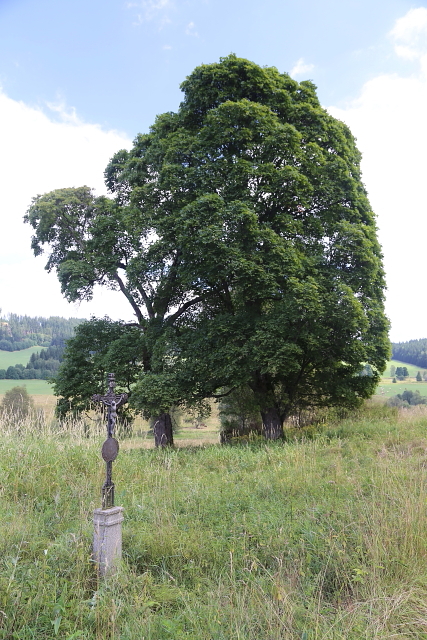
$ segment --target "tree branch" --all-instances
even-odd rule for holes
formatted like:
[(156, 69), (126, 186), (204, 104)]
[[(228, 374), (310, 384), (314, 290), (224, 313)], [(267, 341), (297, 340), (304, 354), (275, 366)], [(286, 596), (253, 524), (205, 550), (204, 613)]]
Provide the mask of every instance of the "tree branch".
[(165, 325), (170, 326), (189, 308), (194, 305), (202, 301), (204, 297), (199, 296), (185, 303), (173, 314), (166, 319)]
[(176, 281), (178, 273), (177, 274), (177, 269), (180, 262), (181, 255), (181, 251), (177, 250), (173, 260), (172, 264), (169, 269), (168, 273), (166, 277), (164, 286), (160, 288), (157, 292), (159, 300), (157, 307), (161, 316), (164, 317), (168, 308), (172, 293), (174, 289), (174, 284)]
[(135, 313), (137, 318), (140, 325), (144, 325), (145, 321), (141, 311), (133, 298), (125, 286), (122, 280), (116, 272), (112, 277), (114, 278), (119, 285), (120, 289), (127, 299), (131, 305)]
[(141, 295), (142, 298), (147, 309), (148, 314), (151, 320), (155, 317), (155, 314), (152, 303), (149, 297), (143, 288), (139, 285), (137, 285), (137, 289)]

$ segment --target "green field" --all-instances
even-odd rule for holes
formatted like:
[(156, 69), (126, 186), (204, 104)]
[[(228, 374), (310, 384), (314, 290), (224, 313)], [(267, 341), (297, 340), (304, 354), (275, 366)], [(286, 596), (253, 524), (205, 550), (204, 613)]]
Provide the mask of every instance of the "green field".
[(36, 352), (40, 352), (44, 347), (35, 346), (27, 349), (12, 352), (0, 350), (0, 369), (6, 369), (10, 366), (14, 366), (18, 364), (26, 365), (29, 361), (32, 354)]
[(386, 369), (383, 375), (385, 377), (391, 377), (390, 368), (393, 364), (396, 368), (402, 366), (406, 366), (410, 377), (415, 377), (419, 370), (422, 374), (425, 369), (414, 365), (399, 361), (395, 360), (389, 361)]
[[(383, 375), (382, 381), (377, 387), (375, 395), (376, 397), (386, 399), (402, 393), (406, 390), (417, 391), (423, 396), (427, 396), (427, 382), (417, 382), (415, 379), (418, 371), (424, 372), (423, 369), (413, 365), (395, 360), (392, 360), (388, 362), (387, 368)], [(410, 377), (405, 380), (392, 383), (392, 379), (390, 376), (390, 369), (391, 365), (397, 366), (406, 366)]]
[(27, 390), (30, 395), (52, 395), (52, 388), (50, 384), (45, 380), (31, 380), (23, 379), (19, 380), (13, 379), (0, 379), (0, 396), (13, 387), (18, 386), (24, 386)]
[(104, 435), (89, 436), (72, 425), (70, 432), (50, 433), (20, 426), (18, 438), (12, 427), (2, 429), (0, 444), (0, 566), (0, 638), (26, 640), (231, 640), (378, 640), (427, 638), (427, 527), (425, 498), (427, 491), (427, 407), (399, 411), (372, 404), (342, 421), (331, 419), (318, 434), (284, 442), (255, 442), (246, 446), (215, 445), (172, 450), (145, 450), (143, 445), (121, 450), (113, 468), (117, 504), (124, 506), (123, 561), (118, 576), (99, 582), (91, 558), (94, 509), (100, 507), (100, 489), (106, 473), (99, 451)]
[(419, 383), (421, 382), (401, 381), (403, 382), (392, 383), (389, 381), (383, 381), (378, 385), (375, 396), (383, 396), (386, 398), (402, 393), (406, 390), (414, 391), (419, 391), (420, 395), (427, 396), (427, 382)]

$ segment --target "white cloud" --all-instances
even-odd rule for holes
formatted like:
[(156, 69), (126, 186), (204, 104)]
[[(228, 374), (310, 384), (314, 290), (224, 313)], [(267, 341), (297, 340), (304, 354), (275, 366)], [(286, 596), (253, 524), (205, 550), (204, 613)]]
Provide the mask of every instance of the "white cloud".
[(394, 28), (391, 30), (390, 35), (394, 41), (394, 45), (395, 51), (398, 56), (409, 60), (413, 60), (424, 57), (427, 52), (427, 8), (423, 7), (409, 10), (406, 15), (396, 21)]
[(196, 30), (196, 26), (194, 22), (191, 22), (187, 25), (185, 33), (190, 36), (197, 37), (198, 39), (199, 35), (198, 32)]
[[(30, 248), (31, 228), (24, 224), (22, 218), (33, 197), (56, 188), (86, 185), (95, 188), (98, 194), (106, 193), (103, 177), (103, 172), (110, 157), (119, 149), (131, 146), (131, 141), (117, 131), (103, 131), (99, 125), (81, 122), (74, 110), (66, 108), (63, 104), (53, 105), (53, 109), (61, 121), (54, 121), (40, 110), (11, 99), (0, 91), (0, 137), (2, 144), (0, 159), (0, 174), (2, 178), (0, 221), (2, 248), (0, 259), (0, 306), (4, 312), (25, 313), (29, 315), (78, 315), (87, 317), (92, 313), (131, 316), (125, 307), (121, 311), (119, 294), (108, 293), (97, 296), (93, 303), (83, 303), (79, 309), (63, 300), (55, 274), (46, 274), (44, 257), (34, 258)], [(113, 299), (117, 300), (109, 312), (109, 305)]]
[(390, 33), (396, 40), (406, 42), (413, 45), (414, 40), (427, 31), (427, 8), (423, 7), (420, 7), (415, 9), (410, 9), (403, 17), (398, 19)]
[(304, 62), (304, 58), (300, 58), (296, 63), (290, 72), (289, 76), (294, 77), (308, 73), (314, 69), (314, 65), (312, 64), (308, 64)]
[(137, 9), (141, 10), (136, 15), (136, 20), (133, 24), (137, 26), (142, 24), (145, 22), (156, 21), (160, 22), (160, 27), (162, 27), (166, 24), (172, 22), (169, 15), (170, 11), (174, 9), (174, 4), (173, 0), (142, 0), (142, 2), (134, 3), (128, 3), (126, 8), (133, 9)]
[[(427, 157), (425, 151), (427, 144), (427, 77), (423, 69), (423, 53), (417, 55), (421, 65), (414, 62), (413, 73), (407, 77), (394, 74), (377, 76), (366, 83), (358, 99), (343, 109), (328, 107), (329, 112), (349, 125), (363, 154), (362, 167), (364, 181), (367, 187), (372, 206), (378, 217), (379, 236), (383, 248), (388, 287), (387, 298), (387, 312), (392, 322), (391, 338), (396, 341), (427, 337), (426, 307), (423, 286), (423, 275), (427, 265), (425, 257), (427, 230), (427, 200), (426, 195)], [(397, 21), (392, 33), (394, 38), (406, 38), (407, 46), (413, 49), (418, 46), (419, 22), (414, 21), (414, 16), (427, 16), (427, 10), (417, 10), (410, 10), (404, 17)]]

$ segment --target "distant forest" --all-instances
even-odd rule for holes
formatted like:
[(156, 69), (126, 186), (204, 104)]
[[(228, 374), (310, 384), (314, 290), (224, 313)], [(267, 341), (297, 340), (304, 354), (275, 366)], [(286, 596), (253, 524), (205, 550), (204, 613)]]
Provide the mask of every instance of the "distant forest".
[(34, 346), (48, 347), (51, 346), (63, 346), (66, 340), (74, 334), (74, 328), (84, 320), (76, 318), (67, 319), (55, 316), (47, 318), (23, 316), (16, 314), (10, 314), (5, 318), (0, 317), (0, 350), (12, 351), (22, 350)]
[(423, 369), (427, 369), (427, 338), (424, 339), (412, 340), (406, 342), (396, 343), (392, 343), (392, 355), (393, 359), (418, 366)]
[(10, 366), (6, 369), (0, 369), (0, 379), (48, 379), (53, 377), (60, 366), (65, 346), (66, 340), (73, 336), (75, 327), (84, 320), (77, 318), (66, 319), (59, 317), (37, 317), (21, 316), (13, 313), (4, 318), (0, 317), (0, 351), (7, 351), (12, 352), (19, 351), (36, 346), (45, 347), (39, 352), (33, 353), (27, 365), (19, 364)]

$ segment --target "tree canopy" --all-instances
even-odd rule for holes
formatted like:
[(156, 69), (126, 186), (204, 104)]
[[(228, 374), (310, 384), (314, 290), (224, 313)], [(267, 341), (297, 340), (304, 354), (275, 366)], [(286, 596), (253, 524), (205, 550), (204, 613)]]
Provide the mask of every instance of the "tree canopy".
[[(177, 113), (160, 114), (148, 134), (137, 135), (131, 151), (121, 150), (111, 159), (104, 174), (112, 198), (95, 197), (88, 187), (59, 190), (34, 198), (25, 218), (35, 229), (32, 247), (37, 256), (47, 245), (49, 256), (46, 268), (56, 270), (65, 296), (70, 300), (89, 299), (96, 283), (120, 290), (132, 306), (142, 338), (138, 354), (138, 380), (132, 390), (134, 405), (143, 410), (151, 400), (150, 413), (164, 414), (173, 403), (197, 401), (224, 387), (229, 389), (249, 385), (260, 409), (267, 437), (280, 437), (283, 421), (296, 408), (334, 404), (353, 406), (372, 393), (389, 356), (388, 323), (383, 310), (384, 273), (373, 213), (360, 177), (360, 155), (348, 128), (321, 108), (312, 82), (299, 83), (274, 68), (263, 68), (231, 54), (216, 64), (198, 66), (181, 85), (185, 97)], [(367, 362), (372, 368), (373, 376), (357, 375)]]

